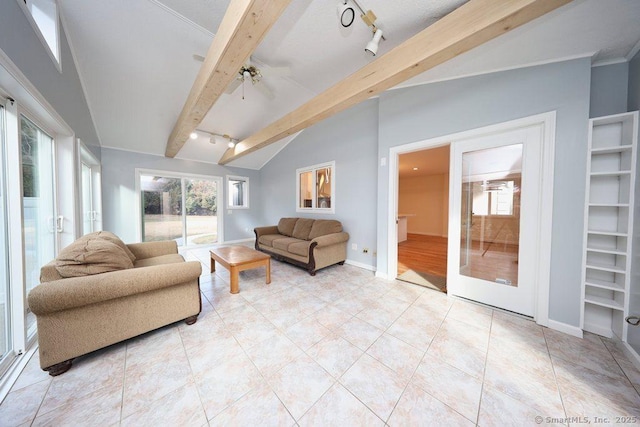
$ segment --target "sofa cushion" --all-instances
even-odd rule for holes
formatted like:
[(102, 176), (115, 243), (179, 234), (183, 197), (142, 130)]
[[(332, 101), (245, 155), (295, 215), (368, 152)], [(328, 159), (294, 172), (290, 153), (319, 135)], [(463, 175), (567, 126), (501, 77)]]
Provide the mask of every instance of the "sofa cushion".
[(293, 236), (293, 232), (295, 225), (298, 220), (298, 218), (281, 218), (278, 224), (278, 232), (283, 235), (289, 237)]
[(116, 244), (104, 239), (99, 238), (94, 236), (94, 238), (79, 239), (74, 242), (62, 250), (56, 259), (55, 263), (55, 267), (59, 274), (64, 278), (90, 275), (125, 269), (133, 267), (133, 263), (124, 250)]
[(273, 240), (273, 247), (284, 251), (288, 251), (288, 248), (291, 243), (296, 243), (301, 241), (298, 239), (293, 238), (289, 237), (282, 237), (279, 239)]
[(135, 268), (152, 266), (184, 262), (184, 258), (179, 254), (165, 254), (167, 255), (162, 255), (135, 261), (134, 266)]
[(296, 222), (292, 233), (292, 237), (303, 240), (308, 240), (313, 225), (315, 221), (314, 219), (300, 218)]
[(309, 247), (312, 243), (309, 241), (297, 241), (299, 242), (294, 242), (289, 244), (288, 248), (288, 252), (295, 254), (300, 256), (307, 257), (309, 253)]
[(279, 234), (269, 234), (271, 235), (266, 235), (260, 236), (258, 240), (259, 244), (261, 244), (269, 247), (273, 247), (273, 242), (274, 240), (283, 238), (283, 235)]
[(342, 226), (340, 222), (336, 220), (315, 220), (309, 235), (309, 239), (311, 240), (317, 237), (329, 234), (343, 232)]

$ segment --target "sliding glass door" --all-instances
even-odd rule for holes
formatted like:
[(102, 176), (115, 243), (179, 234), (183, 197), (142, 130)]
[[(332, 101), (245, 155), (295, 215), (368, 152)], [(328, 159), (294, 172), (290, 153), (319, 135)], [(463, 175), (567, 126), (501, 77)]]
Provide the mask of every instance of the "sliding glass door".
[[(55, 258), (58, 226), (61, 226), (56, 216), (55, 195), (54, 142), (52, 138), (26, 117), (21, 116), (20, 122), (22, 182), (23, 204), (23, 223), (25, 278), (25, 296), (39, 283), (40, 267)], [(32, 336), (35, 332), (35, 317), (28, 308), (25, 313), (28, 336)]]
[(3, 105), (0, 105), (0, 165), (2, 166), (0, 170), (0, 374), (4, 371), (5, 367), (8, 363), (9, 356), (13, 353), (11, 343), (12, 343), (11, 334), (11, 293), (9, 269), (9, 252), (7, 226), (7, 208), (8, 204), (6, 188), (5, 165), (4, 161), (5, 157), (6, 136), (5, 121), (5, 109)]
[(219, 239), (218, 206), (218, 196), (221, 185), (221, 179), (212, 177), (199, 177), (169, 176), (163, 173), (139, 173), (139, 180), (141, 199), (142, 241), (176, 240), (180, 246), (186, 246), (217, 243)]

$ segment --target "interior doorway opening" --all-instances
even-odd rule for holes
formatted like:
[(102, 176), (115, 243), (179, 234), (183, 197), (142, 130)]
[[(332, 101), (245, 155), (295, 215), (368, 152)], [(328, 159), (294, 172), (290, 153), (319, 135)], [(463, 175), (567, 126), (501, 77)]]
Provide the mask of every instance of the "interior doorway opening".
[(446, 293), (449, 204), (449, 193), (450, 143), (441, 146), (398, 155), (398, 202), (397, 211), (398, 235), (397, 268), (396, 277), (400, 280), (416, 284)]

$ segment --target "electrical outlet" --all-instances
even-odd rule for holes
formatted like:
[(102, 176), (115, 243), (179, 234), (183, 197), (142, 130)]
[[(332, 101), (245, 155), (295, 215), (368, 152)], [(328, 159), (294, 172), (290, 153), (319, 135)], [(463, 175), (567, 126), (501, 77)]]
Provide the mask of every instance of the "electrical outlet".
[(353, 250), (357, 250), (357, 245), (356, 243), (352, 243), (351, 248)]
[(363, 248), (363, 253), (367, 254), (369, 251), (369, 249), (367, 248)]

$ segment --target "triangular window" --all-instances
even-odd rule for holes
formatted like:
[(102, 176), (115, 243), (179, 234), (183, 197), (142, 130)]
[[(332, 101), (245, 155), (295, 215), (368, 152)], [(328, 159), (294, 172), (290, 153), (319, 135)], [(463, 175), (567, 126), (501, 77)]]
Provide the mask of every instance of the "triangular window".
[(60, 70), (60, 53), (59, 30), (59, 17), (57, 0), (17, 0), (23, 6), (28, 18), (37, 34), (47, 49), (55, 64)]

